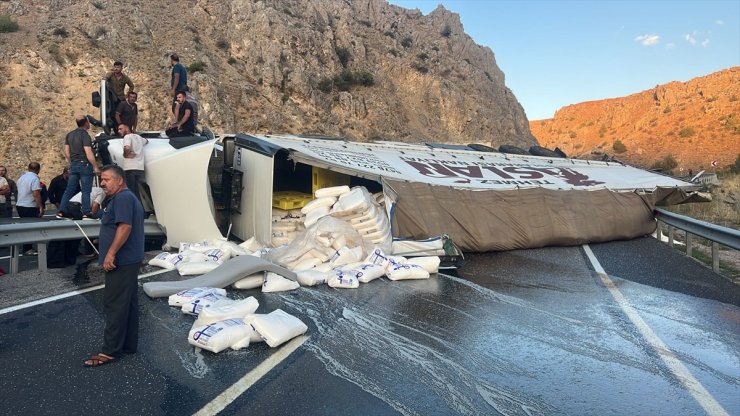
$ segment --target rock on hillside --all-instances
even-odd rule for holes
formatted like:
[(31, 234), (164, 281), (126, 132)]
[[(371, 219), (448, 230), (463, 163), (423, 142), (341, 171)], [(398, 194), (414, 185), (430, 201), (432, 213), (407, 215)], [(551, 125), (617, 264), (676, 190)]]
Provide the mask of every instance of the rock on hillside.
[[(201, 62), (204, 69), (190, 74), (190, 85), (201, 104), (200, 120), (216, 132), (256, 132), (321, 133), (359, 140), (382, 139), (390, 140), (535, 145), (524, 111), (510, 91), (490, 49), (476, 44), (464, 31), (459, 16), (440, 7), (426, 16), (379, 0), (237, 0), (226, 2), (213, 0), (147, 1), (98, 0), (89, 2), (68, 0), (0, 1), (0, 14), (8, 14), (19, 23), (20, 31), (0, 35), (0, 163), (9, 164), (15, 177), (32, 158), (46, 166), (41, 178), (53, 177), (62, 161), (60, 150), (64, 134), (74, 128), (73, 116), (79, 113), (95, 113), (89, 97), (115, 59), (125, 62), (124, 72), (134, 79), (139, 96), (140, 130), (160, 130), (165, 126), (168, 108), (169, 54), (177, 52), (186, 66)], [(333, 85), (331, 79), (346, 70), (372, 78), (372, 85)]]
[(689, 170), (710, 169), (711, 161), (716, 161), (720, 169), (733, 164), (740, 153), (740, 67), (734, 67), (705, 76), (693, 79), (687, 82), (673, 82), (645, 91), (625, 97), (580, 103), (568, 106), (558, 110), (552, 119), (530, 121), (530, 129), (544, 147), (558, 147), (573, 156), (601, 156), (605, 153), (626, 161), (649, 167), (669, 156), (673, 157), (678, 164), (676, 173)]

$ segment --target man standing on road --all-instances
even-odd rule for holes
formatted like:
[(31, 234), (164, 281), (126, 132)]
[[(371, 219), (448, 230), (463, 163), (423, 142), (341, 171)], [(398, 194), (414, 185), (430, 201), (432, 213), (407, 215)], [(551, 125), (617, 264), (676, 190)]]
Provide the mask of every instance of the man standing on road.
[[(40, 171), (40, 164), (36, 162), (31, 162), (28, 166), (28, 171), (21, 176), (17, 181), (18, 193), (18, 198), (16, 204), (16, 209), (19, 217), (24, 218), (39, 218), (43, 216), (44, 212), (44, 204), (41, 195), (42, 188), (40, 179), (38, 175)], [(24, 244), (23, 249), (24, 253), (29, 256), (38, 254), (33, 249), (32, 244)]]
[(0, 165), (0, 177), (4, 178), (7, 182), (8, 188), (0, 187), (0, 195), (5, 196), (5, 203), (0, 205), (0, 218), (12, 218), (12, 209), (13, 211), (12, 199), (18, 200), (17, 199), (18, 192), (16, 183), (11, 179), (7, 177), (7, 167)]
[(84, 361), (86, 367), (95, 367), (113, 362), (122, 353), (133, 353), (137, 352), (139, 319), (138, 315), (137, 278), (140, 265), (144, 257), (144, 215), (142, 205), (126, 187), (123, 170), (114, 164), (103, 167), (101, 178), (101, 185), (107, 197), (101, 223), (99, 238), (100, 255), (99, 262), (105, 271), (105, 285), (103, 299), (105, 321), (104, 340), (101, 352)]
[(132, 191), (139, 201), (141, 201), (139, 184), (143, 182), (145, 162), (144, 155), (144, 147), (149, 141), (137, 134), (133, 133), (127, 124), (120, 124), (118, 128), (119, 135), (123, 137), (123, 168), (125, 172), (125, 180), (128, 189)]
[(92, 140), (87, 131), (91, 127), (88, 119), (83, 115), (79, 115), (76, 119), (78, 128), (67, 134), (65, 141), (65, 155), (69, 164), (69, 169), (70, 175), (67, 187), (63, 195), (57, 218), (64, 218), (69, 200), (74, 195), (79, 183), (82, 194), (82, 204), (83, 220), (90, 212), (91, 207), (90, 198), (90, 194), (94, 175), (98, 175), (99, 171), (95, 157), (92, 151)]

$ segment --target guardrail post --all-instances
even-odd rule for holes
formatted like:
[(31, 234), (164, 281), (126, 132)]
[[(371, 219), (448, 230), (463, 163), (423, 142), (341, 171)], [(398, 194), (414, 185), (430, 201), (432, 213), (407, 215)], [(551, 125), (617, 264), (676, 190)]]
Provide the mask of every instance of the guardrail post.
[(19, 261), (20, 253), (22, 249), (22, 245), (13, 245), (9, 247), (10, 259), (10, 274), (18, 273), (19, 269)]
[(686, 252), (687, 256), (692, 257), (693, 247), (693, 240), (692, 236), (693, 235), (688, 232), (685, 233)]
[(673, 227), (669, 225), (668, 228), (668, 232), (669, 240), (668, 242), (670, 247), (673, 248), (674, 246), (674, 229)]
[(37, 251), (38, 271), (47, 271), (47, 243), (37, 243)]
[(662, 226), (661, 221), (657, 221), (656, 237), (659, 242), (662, 242), (662, 235), (663, 237)]
[(719, 260), (720, 255), (719, 248), (719, 244), (716, 242), (712, 242), (712, 270), (717, 273), (719, 273)]

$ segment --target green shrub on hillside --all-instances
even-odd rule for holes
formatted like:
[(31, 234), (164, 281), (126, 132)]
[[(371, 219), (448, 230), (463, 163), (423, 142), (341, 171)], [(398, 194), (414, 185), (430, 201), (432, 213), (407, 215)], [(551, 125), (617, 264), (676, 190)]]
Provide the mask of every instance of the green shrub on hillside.
[(612, 148), (615, 152), (619, 154), (623, 153), (627, 151), (626, 145), (618, 139), (613, 142)]
[(191, 65), (187, 67), (188, 72), (192, 73), (204, 71), (206, 66), (208, 65), (202, 61), (196, 61), (191, 64)]
[(404, 46), (402, 47), (407, 48), (411, 46), (412, 44), (412, 38), (407, 36), (408, 37), (404, 37), (401, 41), (401, 46)]
[(663, 113), (667, 113), (666, 114), (671, 112), (671, 109), (670, 105), (669, 105), (664, 108)]
[(348, 62), (351, 55), (349, 48), (345, 47), (337, 47), (336, 46), (335, 51), (340, 61), (341, 65), (345, 68), (347, 67)]
[(734, 164), (730, 166), (730, 170), (732, 173), (736, 173), (740, 174), (740, 152), (737, 156), (737, 157)]
[(18, 31), (19, 27), (17, 22), (11, 19), (10, 15), (4, 14), (0, 16), (0, 33), (14, 32)]
[(666, 173), (671, 173), (673, 169), (674, 169), (679, 165), (673, 156), (669, 154), (662, 159), (654, 163), (653, 169), (660, 170)]
[(450, 26), (446, 24), (440, 33), (443, 37), (448, 37), (452, 34), (452, 30)]
[(331, 77), (322, 78), (317, 84), (317, 88), (324, 93), (329, 93), (334, 89), (341, 91), (349, 91), (354, 86), (360, 85), (363, 86), (370, 86), (374, 85), (374, 77), (372, 73), (366, 70), (353, 71), (345, 68), (341, 73)]
[(679, 136), (683, 138), (690, 137), (694, 135), (695, 134), (695, 130), (693, 127), (689, 126), (684, 128), (679, 131)]

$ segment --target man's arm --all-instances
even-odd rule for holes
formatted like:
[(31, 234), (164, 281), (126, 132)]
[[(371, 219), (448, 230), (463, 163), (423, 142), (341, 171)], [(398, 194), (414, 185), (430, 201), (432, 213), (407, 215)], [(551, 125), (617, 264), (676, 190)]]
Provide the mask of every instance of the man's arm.
[(122, 223), (118, 223), (113, 240), (104, 260), (103, 267), (105, 271), (110, 271), (116, 268), (115, 261), (115, 257), (118, 251), (127, 240), (131, 232), (132, 227), (130, 224)]
[(135, 91), (135, 87), (133, 82), (130, 77), (126, 76), (126, 85), (128, 85), (129, 89), (128, 88), (128, 93), (134, 92)]
[(65, 144), (64, 151), (67, 163), (70, 164), (71, 162), (71, 157), (70, 148), (69, 144)]
[(33, 196), (37, 206), (39, 209), (39, 217), (42, 217), (44, 213), (44, 209), (43, 204), (41, 197), (40, 190), (33, 190)]
[(187, 122), (190, 117), (191, 113), (191, 111), (190, 109), (186, 109), (182, 119), (178, 121), (177, 128), (178, 126), (178, 131), (182, 130), (182, 126)]
[(175, 97), (176, 90), (175, 92), (175, 90), (178, 85), (179, 85), (180, 77), (180, 73), (178, 72), (174, 73), (173, 82), (171, 86), (171, 91), (170, 93), (171, 97)]
[(96, 175), (100, 172), (94, 155), (90, 146), (84, 146), (85, 153), (88, 161), (93, 167), (94, 172)]
[(133, 158), (137, 155), (131, 150), (131, 146), (129, 145), (125, 145), (123, 149), (123, 154), (124, 158)]

